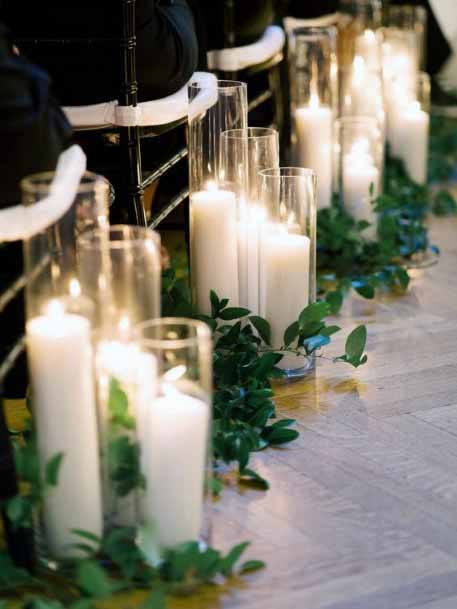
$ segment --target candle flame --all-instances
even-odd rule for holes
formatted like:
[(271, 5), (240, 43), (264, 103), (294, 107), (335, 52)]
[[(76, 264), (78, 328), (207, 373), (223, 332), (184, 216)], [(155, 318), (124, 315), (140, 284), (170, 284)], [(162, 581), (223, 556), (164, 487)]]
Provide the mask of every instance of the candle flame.
[(411, 102), (409, 109), (414, 112), (420, 111), (421, 110), (421, 106), (419, 101), (415, 101)]
[(364, 31), (364, 37), (367, 41), (371, 43), (376, 41), (376, 35), (374, 31), (369, 29)]
[(46, 314), (51, 317), (55, 318), (62, 317), (64, 313), (64, 309), (63, 305), (59, 300), (55, 299), (52, 299), (48, 304), (46, 308)]
[(212, 192), (217, 191), (217, 185), (215, 181), (211, 180), (207, 182), (206, 186), (206, 190)]
[(310, 108), (319, 108), (319, 98), (317, 94), (313, 92), (311, 95), (309, 104)]
[(81, 294), (81, 287), (79, 281), (74, 278), (70, 280), (69, 285), (69, 290), (71, 297), (76, 298), (78, 298)]
[(294, 224), (296, 220), (295, 219), (295, 214), (292, 210), (289, 214), (287, 221), (287, 224), (290, 225)]
[(123, 315), (120, 319), (118, 325), (119, 333), (121, 338), (127, 338), (130, 330), (131, 325), (129, 317), (127, 315)]

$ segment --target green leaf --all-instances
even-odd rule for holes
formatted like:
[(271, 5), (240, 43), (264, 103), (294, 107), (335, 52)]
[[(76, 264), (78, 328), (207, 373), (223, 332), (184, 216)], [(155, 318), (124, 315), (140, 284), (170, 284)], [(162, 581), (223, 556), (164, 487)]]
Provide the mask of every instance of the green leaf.
[(347, 360), (359, 361), (363, 354), (365, 349), (367, 337), (367, 331), (366, 326), (360, 325), (353, 330), (349, 335), (346, 340), (345, 347), (345, 353)]
[(213, 475), (210, 479), (210, 484), (209, 486), (211, 491), (214, 496), (219, 497), (221, 493), (224, 488), (224, 484), (223, 483), (220, 479)]
[(289, 347), (298, 337), (299, 333), (299, 324), (297, 320), (290, 325), (288, 327), (285, 331), (284, 334), (284, 339), (283, 337), (285, 347)]
[(323, 328), (320, 330), (320, 334), (324, 336), (330, 336), (340, 331), (342, 329), (338, 326), (334, 325), (335, 326), (327, 326)]
[(92, 609), (93, 607), (92, 601), (89, 599), (78, 599), (70, 604), (68, 608), (69, 609)]
[(272, 344), (271, 343), (271, 328), (269, 322), (261, 317), (257, 316), (250, 316), (249, 320), (255, 328), (264, 342), (268, 345)]
[(144, 477), (141, 472), (140, 459), (140, 449), (139, 444), (132, 442), (128, 436), (120, 436), (112, 439), (108, 445), (107, 458), (108, 467), (110, 478), (113, 483), (118, 496), (123, 497), (127, 495), (133, 490), (137, 488), (144, 488), (145, 484)]
[(6, 514), (14, 529), (30, 526), (31, 521), (33, 505), (29, 497), (25, 496), (18, 495), (8, 500), (6, 504)]
[(368, 284), (366, 285), (358, 286), (354, 288), (356, 292), (364, 298), (369, 299), (373, 299), (375, 295), (375, 290), (373, 286)]
[(85, 595), (91, 598), (106, 598), (112, 593), (113, 587), (105, 572), (100, 565), (93, 561), (86, 560), (79, 563), (77, 567), (76, 578), (76, 582), (78, 586)]
[(288, 443), (294, 440), (299, 436), (299, 432), (296, 430), (284, 428), (271, 427), (266, 429), (262, 435), (267, 440), (270, 445), (279, 445), (283, 444)]
[(319, 322), (327, 316), (330, 308), (327, 302), (319, 301), (321, 302), (312, 303), (307, 306), (300, 314), (299, 318), (299, 322), (300, 330), (304, 328), (309, 324)]
[(64, 458), (64, 454), (61, 452), (52, 457), (46, 464), (45, 469), (45, 484), (52, 486), (56, 486), (58, 483), (58, 476), (62, 461)]
[(325, 301), (329, 305), (330, 313), (334, 315), (338, 314), (342, 306), (343, 302), (343, 295), (341, 291), (331, 291), (326, 294)]
[(234, 566), (244, 552), (250, 544), (249, 542), (244, 542), (235, 546), (221, 561), (221, 566), (220, 570), (223, 575), (227, 576), (231, 575), (233, 570)]
[(253, 470), (249, 468), (245, 468), (239, 472), (239, 482), (246, 484), (252, 485), (263, 490), (269, 490), (269, 482)]
[(110, 416), (110, 421), (113, 426), (117, 426), (126, 429), (131, 430), (135, 428), (135, 419), (128, 413), (128, 399), (127, 395), (123, 390), (118, 380), (114, 378), (111, 378), (109, 387), (108, 408)]
[(265, 562), (260, 560), (249, 560), (242, 564), (239, 570), (239, 574), (244, 574), (256, 571), (265, 568), (266, 566)]
[(211, 314), (214, 319), (218, 316), (220, 305), (219, 299), (216, 293), (212, 290), (210, 292), (211, 313)]
[(247, 309), (239, 307), (228, 307), (219, 313), (219, 318), (226, 321), (233, 320), (245, 317), (251, 312)]

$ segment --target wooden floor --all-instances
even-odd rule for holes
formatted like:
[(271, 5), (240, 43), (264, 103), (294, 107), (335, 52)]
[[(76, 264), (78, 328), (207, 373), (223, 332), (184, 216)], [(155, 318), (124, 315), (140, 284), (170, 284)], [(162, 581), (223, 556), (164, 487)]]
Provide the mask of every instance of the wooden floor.
[[(280, 390), (278, 404), (281, 414), (296, 418), (301, 435), (289, 448), (264, 451), (251, 464), (272, 483), (270, 492), (225, 490), (214, 516), (214, 544), (223, 547), (245, 539), (254, 540), (249, 555), (267, 561), (268, 567), (221, 594), (193, 600), (192, 607), (207, 608), (275, 609), (457, 609), (457, 219), (433, 220), (431, 237), (443, 252), (439, 264), (417, 276), (408, 295), (371, 304), (358, 298), (347, 303), (339, 323), (348, 330), (362, 321), (367, 324), (369, 335), (367, 350), (369, 362), (359, 370), (320, 361), (315, 378)], [(335, 355), (343, 351), (341, 343), (334, 348)]]

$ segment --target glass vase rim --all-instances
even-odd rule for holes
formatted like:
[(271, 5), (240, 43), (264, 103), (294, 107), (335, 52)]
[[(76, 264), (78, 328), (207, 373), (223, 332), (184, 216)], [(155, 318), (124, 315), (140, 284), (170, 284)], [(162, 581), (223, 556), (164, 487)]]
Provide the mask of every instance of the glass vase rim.
[[(146, 242), (153, 241), (155, 246), (160, 248), (161, 240), (158, 232), (147, 227), (125, 224), (111, 225), (105, 228), (97, 228), (89, 230), (81, 234), (77, 240), (78, 247), (82, 247), (88, 249), (96, 249), (100, 247), (100, 243), (109, 249), (124, 249), (134, 244), (138, 244)], [(134, 235), (123, 239), (122, 238), (114, 239), (109, 238), (102, 240), (102, 237), (110, 236), (117, 231), (128, 232)]]
[[(181, 349), (205, 345), (209, 348), (211, 345), (211, 331), (208, 325), (204, 321), (183, 317), (161, 317), (148, 320), (135, 325), (136, 339), (140, 344), (143, 344), (150, 348), (163, 349)], [(144, 331), (151, 328), (164, 328), (168, 326), (180, 326), (194, 329), (196, 335), (184, 338), (150, 338), (143, 335)]]
[[(225, 79), (216, 79), (216, 87), (218, 90), (233, 89), (247, 89), (247, 83), (242, 81), (233, 80)], [(188, 85), (189, 89), (201, 89), (203, 84), (196, 81), (191, 81)]]
[[(228, 139), (238, 139), (242, 140), (247, 139), (266, 139), (274, 137), (275, 139), (279, 138), (279, 134), (278, 130), (271, 127), (258, 127), (256, 126), (252, 127), (248, 127), (231, 129), (221, 132), (221, 137)], [(252, 132), (263, 132), (263, 134), (255, 134), (251, 135)], [(244, 133), (246, 135), (244, 138)]]
[(422, 16), (427, 15), (427, 11), (425, 7), (421, 5), (416, 5), (408, 2), (404, 2), (406, 3), (395, 5), (389, 5), (386, 7), (387, 13), (388, 18), (391, 12), (396, 13), (394, 12), (400, 13), (404, 11), (410, 11), (410, 12), (422, 15)]
[(278, 179), (289, 178), (316, 178), (316, 173), (313, 169), (295, 166), (285, 166), (283, 167), (276, 167), (264, 169), (258, 172), (261, 177), (266, 178), (274, 178)]
[[(33, 193), (48, 194), (50, 186), (56, 173), (55, 171), (43, 171), (30, 174), (20, 180), (20, 187), (22, 191), (31, 194)], [(82, 194), (90, 192), (96, 183), (103, 183), (110, 190), (111, 183), (104, 175), (89, 171), (85, 171), (82, 176), (77, 190), (77, 194)]]
[(331, 35), (331, 34), (336, 35), (337, 33), (337, 27), (334, 25), (323, 25), (319, 26), (316, 25), (312, 26), (299, 26), (293, 29), (293, 34), (296, 39), (301, 38), (314, 39), (325, 38)]

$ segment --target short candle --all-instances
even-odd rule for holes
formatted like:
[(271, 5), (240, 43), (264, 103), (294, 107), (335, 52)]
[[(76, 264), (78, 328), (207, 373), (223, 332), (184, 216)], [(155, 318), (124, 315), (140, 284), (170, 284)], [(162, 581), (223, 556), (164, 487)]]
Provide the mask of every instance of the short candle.
[(165, 388), (164, 395), (153, 400), (144, 405), (146, 414), (144, 421), (144, 442), (142, 446), (142, 461), (146, 484), (142, 506), (144, 521), (153, 523), (156, 527), (160, 547), (171, 547), (183, 542), (198, 539), (203, 520), (203, 506), (208, 433), (210, 417), (210, 405), (201, 399), (185, 394), (171, 386)]

